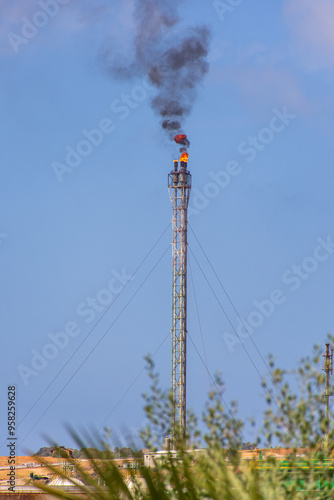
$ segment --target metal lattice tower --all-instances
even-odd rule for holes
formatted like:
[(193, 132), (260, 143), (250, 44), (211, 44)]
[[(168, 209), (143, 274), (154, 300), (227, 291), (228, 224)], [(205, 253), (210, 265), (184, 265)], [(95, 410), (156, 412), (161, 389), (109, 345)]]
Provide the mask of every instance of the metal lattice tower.
[(325, 379), (326, 384), (324, 393), (324, 397), (326, 402), (326, 419), (328, 423), (327, 433), (328, 431), (329, 433), (329, 424), (330, 426), (329, 419), (329, 398), (332, 394), (332, 392), (330, 386), (330, 377), (333, 373), (333, 353), (334, 349), (332, 347), (330, 350), (330, 344), (326, 342), (326, 351), (323, 355), (325, 359), (324, 360), (323, 371), (325, 372), (326, 376), (326, 381)]
[(187, 168), (187, 163), (181, 161), (179, 170), (179, 162), (174, 161), (174, 170), (168, 176), (168, 183), (169, 193), (172, 205), (173, 215), (172, 223), (173, 227), (172, 254), (173, 265), (172, 278), (172, 326), (171, 330), (172, 344), (172, 363), (171, 386), (173, 401), (172, 407), (171, 440), (172, 449), (176, 448), (178, 439), (184, 439), (186, 434), (186, 355), (187, 333), (187, 213), (191, 187), (191, 175)]

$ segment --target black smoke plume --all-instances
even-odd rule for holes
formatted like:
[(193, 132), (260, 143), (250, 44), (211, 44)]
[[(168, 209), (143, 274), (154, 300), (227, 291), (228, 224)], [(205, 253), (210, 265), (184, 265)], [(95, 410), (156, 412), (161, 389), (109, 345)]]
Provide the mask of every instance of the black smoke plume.
[(196, 95), (196, 88), (203, 79), (209, 68), (207, 60), (210, 34), (206, 27), (195, 27), (180, 31), (180, 19), (177, 12), (177, 2), (169, 0), (135, 0), (134, 14), (136, 26), (131, 54), (124, 54), (116, 58), (114, 50), (111, 46), (104, 52), (103, 57), (104, 64), (111, 75), (126, 79), (142, 76), (147, 76), (152, 84), (156, 87), (156, 93), (151, 102), (152, 108), (160, 116), (162, 128), (166, 131), (171, 139), (177, 134), (182, 133), (182, 121), (191, 111)]

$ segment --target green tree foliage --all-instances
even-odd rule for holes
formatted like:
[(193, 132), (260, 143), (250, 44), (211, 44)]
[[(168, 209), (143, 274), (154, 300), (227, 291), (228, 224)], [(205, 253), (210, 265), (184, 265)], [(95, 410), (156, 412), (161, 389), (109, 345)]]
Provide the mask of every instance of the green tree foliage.
[[(330, 424), (333, 420), (333, 414), (329, 414), (329, 419), (326, 418), (324, 397), (325, 375), (322, 369), (323, 365), (323, 359), (322, 355), (323, 349), (319, 344), (313, 347), (312, 355), (302, 359), (296, 369), (289, 373), (275, 366), (274, 360), (271, 356), (269, 362), (271, 370), (270, 381), (262, 383), (270, 389), (266, 397), (267, 407), (264, 416), (264, 428), (261, 433), (265, 446), (270, 447), (274, 442), (286, 447), (299, 448), (309, 448), (310, 452), (326, 448), (326, 453), (332, 453), (334, 441), (334, 428)], [(328, 342), (334, 345), (334, 338), (329, 334)], [(330, 430), (327, 434), (328, 426)]]
[(54, 449), (53, 447), (42, 447), (32, 456), (38, 456), (45, 457), (52, 456), (52, 451), (50, 451)]
[(241, 448), (241, 450), (255, 450), (257, 448), (258, 444), (259, 443), (252, 443), (249, 441), (247, 442), (242, 443)]
[[(115, 463), (105, 459), (114, 457), (108, 446), (104, 446), (104, 460), (96, 457), (93, 448), (101, 448), (101, 443), (94, 442), (92, 438), (85, 435), (86, 445), (78, 434), (72, 433), (79, 447), (90, 461), (95, 474), (89, 474), (72, 459), (84, 484), (76, 487), (91, 499), (172, 500), (285, 500), (334, 499), (334, 462), (331, 458), (334, 440), (333, 430), (325, 434), (328, 424), (332, 425), (332, 414), (326, 422), (324, 401), (322, 395), (324, 387), (321, 351), (320, 347), (316, 345), (311, 356), (301, 360), (297, 370), (289, 373), (276, 367), (273, 358), (270, 359), (270, 374), (265, 384), (268, 392), (266, 398), (267, 404), (262, 428), (259, 432), (259, 439), (270, 448), (273, 444), (292, 448), (287, 460), (278, 460), (268, 454), (256, 460), (240, 460), (240, 450), (255, 446), (244, 439), (244, 425), (237, 416), (237, 404), (233, 403), (228, 410), (222, 403), (222, 381), (217, 377), (214, 390), (210, 393), (203, 417), (205, 431), (200, 431), (194, 414), (189, 417), (190, 424), (186, 442), (179, 441), (178, 452), (166, 454), (164, 460), (156, 459), (154, 468), (144, 467), (123, 473)], [(161, 389), (153, 364), (149, 363), (149, 373), (151, 381), (151, 394), (145, 396), (145, 405), (150, 424), (142, 433), (145, 445), (161, 447), (161, 442), (170, 424), (170, 395)], [(40, 488), (62, 498), (75, 499), (74, 492), (50, 488), (42, 484)], [(202, 443), (202, 451), (195, 449)]]

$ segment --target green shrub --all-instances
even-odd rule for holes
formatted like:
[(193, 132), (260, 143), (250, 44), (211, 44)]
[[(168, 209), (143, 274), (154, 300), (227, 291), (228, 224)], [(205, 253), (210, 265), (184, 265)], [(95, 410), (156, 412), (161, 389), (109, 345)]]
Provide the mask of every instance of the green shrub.
[[(205, 431), (200, 432), (196, 417), (189, 413), (187, 442), (178, 441), (179, 445), (177, 453), (168, 453), (164, 461), (156, 460), (154, 469), (141, 465), (138, 470), (129, 469), (125, 475), (110, 459), (115, 457), (106, 443), (85, 434), (84, 438), (71, 431), (79, 448), (90, 461), (94, 474), (89, 474), (73, 459), (68, 459), (77, 469), (78, 474), (84, 485), (78, 486), (81, 493), (92, 499), (165, 500), (169, 499), (190, 500), (210, 499), (215, 500), (271, 500), (334, 499), (334, 464), (330, 458), (333, 450), (334, 436), (331, 428), (332, 414), (327, 422), (323, 397), (324, 379), (320, 346), (315, 346), (312, 356), (301, 360), (297, 370), (290, 373), (275, 367), (274, 360), (270, 358), (270, 377), (263, 384), (267, 392), (266, 397), (267, 407), (264, 414), (264, 423), (259, 432), (259, 442), (269, 448), (274, 444), (292, 448), (287, 459), (276, 460), (265, 455), (255, 460), (240, 460), (240, 450), (250, 445), (243, 437), (244, 424), (237, 416), (237, 405), (234, 401), (229, 410), (221, 403), (222, 381), (217, 376), (214, 390), (210, 393), (203, 417)], [(171, 400), (170, 395), (159, 387), (159, 381), (152, 362), (149, 362), (149, 373), (151, 384), (150, 393), (144, 396), (149, 425), (142, 432), (143, 447), (160, 448), (162, 438), (169, 432)], [(40, 488), (62, 498), (74, 499), (79, 497), (70, 491), (56, 490), (41, 484)], [(92, 450), (102, 448), (104, 461), (96, 457)], [(53, 472), (63, 473), (49, 466)]]

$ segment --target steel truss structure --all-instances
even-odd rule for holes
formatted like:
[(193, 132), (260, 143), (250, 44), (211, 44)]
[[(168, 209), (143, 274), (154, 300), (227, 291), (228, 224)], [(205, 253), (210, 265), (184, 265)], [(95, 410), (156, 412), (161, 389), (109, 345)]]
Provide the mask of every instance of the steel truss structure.
[(172, 397), (171, 448), (176, 450), (178, 439), (184, 440), (186, 433), (186, 361), (187, 339), (187, 222), (187, 213), (191, 187), (191, 175), (187, 168), (187, 162), (180, 162), (180, 170), (178, 161), (174, 161), (174, 169), (168, 176), (168, 185), (173, 214), (172, 223), (173, 229), (172, 252), (172, 326), (171, 330), (172, 344), (172, 356), (171, 385)]

